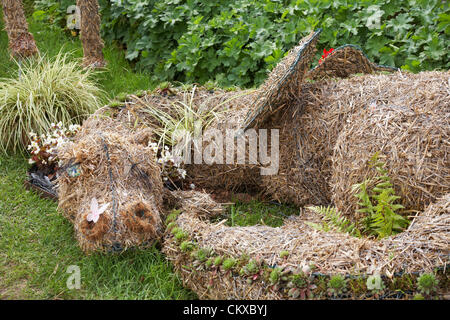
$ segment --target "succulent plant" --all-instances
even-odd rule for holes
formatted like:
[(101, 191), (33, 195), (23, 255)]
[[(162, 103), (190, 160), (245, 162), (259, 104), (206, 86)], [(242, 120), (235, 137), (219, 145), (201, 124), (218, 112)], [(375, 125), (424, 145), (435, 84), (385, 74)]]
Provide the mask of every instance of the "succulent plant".
[(347, 284), (344, 276), (340, 275), (335, 275), (331, 277), (328, 283), (328, 288), (329, 292), (335, 296), (342, 294), (345, 289)]
[(167, 226), (167, 230), (169, 231), (173, 228), (176, 227), (176, 223), (174, 222), (170, 222)]
[(208, 269), (209, 268), (213, 265), (213, 260), (214, 262), (213, 258), (209, 258), (205, 263), (205, 265)]
[(191, 241), (183, 241), (180, 246), (180, 249), (184, 252), (188, 252), (193, 250), (195, 246)]
[(418, 288), (421, 292), (426, 294), (428, 295), (437, 290), (437, 287), (438, 281), (432, 273), (423, 273), (418, 279)]
[(112, 108), (118, 108), (123, 106), (123, 103), (119, 101), (113, 101), (109, 103), (109, 107)]
[(280, 258), (281, 258), (283, 259), (288, 257), (289, 256), (289, 252), (285, 250), (283, 251), (281, 251), (280, 254)]
[(306, 287), (308, 283), (304, 273), (302, 272), (300, 272), (300, 273), (292, 275), (290, 280), (295, 287), (300, 288)]
[(177, 241), (181, 241), (187, 238), (188, 236), (185, 232), (181, 231), (180, 231), (176, 233), (175, 234), (175, 238)]
[(229, 270), (233, 268), (236, 264), (236, 260), (232, 258), (228, 258), (224, 260), (222, 264), (224, 270)]
[(273, 269), (270, 274), (269, 279), (272, 284), (274, 284), (278, 283), (281, 278), (282, 273), (280, 268), (277, 267)]
[(256, 274), (259, 270), (259, 265), (255, 260), (251, 260), (241, 269), (243, 270), (243, 274), (249, 276), (247, 275), (252, 275)]
[(384, 290), (386, 288), (385, 287), (384, 283), (379, 274), (375, 274), (373, 275), (368, 277), (366, 284), (367, 285), (367, 289), (376, 293), (378, 293)]
[(222, 264), (223, 260), (224, 259), (220, 256), (217, 256), (214, 260), (213, 264), (216, 266), (220, 266)]
[(180, 212), (179, 210), (173, 210), (166, 218), (166, 224), (169, 224), (170, 222), (174, 222), (178, 216)]
[(170, 231), (173, 235), (175, 235), (180, 232), (182, 232), (182, 229), (178, 227), (172, 227)]

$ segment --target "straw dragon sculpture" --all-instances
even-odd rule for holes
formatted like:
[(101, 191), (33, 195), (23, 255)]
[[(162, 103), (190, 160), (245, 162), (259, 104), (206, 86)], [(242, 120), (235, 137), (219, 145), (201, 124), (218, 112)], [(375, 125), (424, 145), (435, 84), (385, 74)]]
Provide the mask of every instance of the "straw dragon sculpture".
[[(84, 180), (64, 173), (59, 180), (61, 206), (71, 217), (81, 242), (88, 236), (93, 244), (83, 245), (87, 251), (116, 247), (123, 248), (151, 243), (162, 235), (162, 222), (174, 207), (182, 214), (169, 216), (163, 250), (181, 275), (185, 283), (203, 298), (282, 298), (298, 296), (282, 279), (276, 282), (277, 288), (267, 286), (264, 281), (268, 269), (277, 267), (286, 278), (310, 271), (305, 266), (312, 265), (322, 274), (344, 273), (348, 275), (381, 273), (390, 277), (400, 273), (412, 274), (431, 270), (447, 263), (450, 225), (449, 94), (449, 72), (431, 72), (414, 75), (401, 73), (393, 68), (375, 65), (356, 46), (345, 46), (337, 49), (313, 70), (309, 69), (320, 30), (304, 38), (275, 69), (253, 97), (253, 104), (225, 113), (224, 124), (231, 114), (248, 112), (246, 118), (237, 125), (244, 129), (277, 128), (280, 133), (280, 166), (277, 175), (260, 176), (254, 165), (224, 165), (215, 167), (188, 165), (187, 170), (192, 182), (200, 189), (215, 186), (234, 190), (250, 184), (277, 200), (302, 206), (333, 204), (351, 219), (356, 219), (357, 201), (350, 197), (351, 185), (375, 174), (367, 163), (374, 152), (381, 151), (386, 157), (386, 163), (404, 207), (415, 213), (414, 221), (406, 232), (379, 241), (353, 237), (345, 233), (316, 231), (304, 222), (318, 220), (308, 209), (301, 209), (302, 215), (286, 222), (282, 228), (270, 228), (265, 226), (233, 227), (211, 223), (208, 219), (220, 212), (220, 206), (208, 194), (198, 191), (163, 191), (157, 168), (146, 157), (154, 158), (146, 146), (151, 139), (151, 133), (142, 134), (135, 125), (144, 118), (136, 105), (142, 100), (137, 97), (120, 110), (108, 108), (96, 113), (96, 117), (113, 112), (119, 125), (121, 134), (117, 135), (110, 117), (107, 126), (90, 119), (79, 137), (61, 156), (69, 167), (78, 164), (89, 177)], [(73, 191), (89, 188), (85, 183), (101, 186), (100, 180), (108, 181), (101, 192), (94, 192), (100, 204), (111, 203), (103, 214), (102, 234), (91, 235), (82, 228), (96, 228), (85, 222), (92, 193)], [(251, 253), (262, 271), (257, 276), (235, 268), (228, 272), (219, 265), (205, 265), (206, 260), (226, 256), (236, 260)], [(207, 250), (206, 259), (200, 261), (190, 251)], [(107, 164), (97, 171), (92, 164), (99, 159)], [(133, 198), (135, 207), (129, 208), (127, 197)], [(129, 178), (133, 171), (126, 167), (134, 167), (135, 181)], [(280, 251), (290, 252), (288, 257), (280, 257)], [(70, 205), (70, 199), (76, 199), (77, 206)], [(89, 147), (89, 141), (95, 140), (95, 147)], [(359, 77), (350, 77), (356, 73), (367, 74)], [(219, 120), (214, 126), (224, 129)], [(291, 266), (303, 266), (300, 272)], [(124, 159), (126, 153), (132, 154), (132, 158)]]

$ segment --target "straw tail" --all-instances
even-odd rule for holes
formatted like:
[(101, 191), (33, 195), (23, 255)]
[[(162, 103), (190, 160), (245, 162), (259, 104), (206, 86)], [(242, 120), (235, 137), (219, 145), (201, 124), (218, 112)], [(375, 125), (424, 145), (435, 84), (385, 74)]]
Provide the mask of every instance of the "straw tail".
[(81, 21), (81, 38), (83, 49), (83, 66), (86, 67), (100, 68), (106, 65), (103, 54), (103, 50), (104, 44), (100, 35), (100, 24), (101, 22), (99, 12), (98, 0), (77, 0), (77, 5), (80, 9)]
[(38, 53), (38, 49), (33, 36), (28, 30), (28, 25), (23, 8), (22, 1), (16, 0), (2, 0), (2, 4), (5, 26), (8, 35), (10, 52), (13, 57), (20, 59), (30, 57)]

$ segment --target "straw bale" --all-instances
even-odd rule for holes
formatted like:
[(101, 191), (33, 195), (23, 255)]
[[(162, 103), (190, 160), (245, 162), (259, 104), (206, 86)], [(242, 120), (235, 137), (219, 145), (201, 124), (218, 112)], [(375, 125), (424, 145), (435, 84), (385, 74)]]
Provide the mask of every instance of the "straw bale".
[(345, 45), (336, 49), (319, 64), (307, 73), (306, 78), (316, 80), (327, 78), (346, 78), (353, 74), (361, 73), (368, 74), (383, 71), (391, 72), (397, 70), (397, 68), (386, 66), (378, 65), (370, 61), (359, 46), (353, 45)]
[[(164, 214), (162, 210), (162, 183), (159, 169), (147, 140), (142, 138), (150, 135), (147, 129), (133, 130), (116, 120), (95, 114), (84, 123), (81, 130), (76, 136), (73, 142), (66, 144), (58, 153), (59, 158), (63, 161), (63, 167), (58, 178), (58, 186), (59, 206), (65, 215), (74, 225), (76, 237), (82, 249), (88, 252), (95, 250), (122, 250), (132, 246), (141, 246), (148, 245), (159, 239), (162, 233), (161, 219)], [(105, 204), (109, 204), (106, 210), (96, 223), (86, 221), (90, 210), (92, 198), (96, 198), (100, 207)], [(74, 177), (69, 176), (67, 169), (75, 165), (79, 165), (81, 175)]]
[(450, 105), (449, 72), (425, 72), (416, 74), (370, 77), (366, 79), (361, 96), (365, 101), (359, 110), (350, 116), (337, 139), (332, 160), (332, 172), (331, 183), (334, 203), (340, 211), (358, 219), (360, 214), (356, 213), (358, 200), (352, 191), (352, 185), (377, 176), (376, 169), (370, 167), (368, 161), (377, 151), (385, 163), (396, 193), (400, 196), (399, 203), (403, 205), (406, 211), (422, 211), (425, 207), (450, 190)]
[[(365, 178), (361, 174), (350, 181), (348, 176), (356, 162), (361, 161), (360, 167), (367, 166), (367, 160), (385, 144), (394, 146), (392, 141), (398, 124), (392, 124), (388, 135), (379, 133), (377, 142), (371, 140), (368, 132), (386, 127), (386, 122), (381, 116), (383, 105), (404, 106), (419, 113), (435, 113), (436, 123), (430, 126), (436, 129), (428, 134), (429, 125), (400, 138), (413, 140), (421, 129), (424, 136), (420, 137), (425, 144), (421, 146), (422, 157), (426, 148), (433, 148), (435, 156), (430, 156), (430, 151), (426, 151), (428, 156), (421, 160), (418, 153), (417, 160), (411, 160), (410, 166), (418, 165), (415, 170), (425, 170), (424, 165), (434, 163), (431, 167), (438, 171), (428, 177), (424, 171), (420, 177), (409, 175), (402, 180), (408, 179), (409, 183), (418, 183), (418, 190), (428, 183), (424, 190), (433, 193), (436, 188), (436, 197), (448, 190), (449, 183), (448, 170), (448, 115), (449, 109), (448, 72), (424, 72), (417, 74), (399, 72), (389, 74), (371, 74), (351, 77), (337, 81), (332, 79), (303, 84), (301, 94), (298, 100), (280, 109), (260, 122), (259, 128), (280, 129), (280, 166), (278, 174), (261, 177), (265, 192), (274, 199), (283, 202), (291, 202), (301, 206), (309, 204), (322, 205), (330, 204), (334, 198), (339, 202), (338, 208), (348, 213), (354, 209), (348, 202), (353, 197), (350, 193), (351, 184), (361, 182)], [(346, 128), (345, 135), (370, 154), (366, 154), (361, 158), (354, 152), (353, 145), (349, 142), (346, 149), (340, 151), (345, 161), (333, 157), (339, 136), (344, 137), (344, 128)], [(430, 202), (424, 199), (415, 199), (415, 203), (425, 200), (420, 210)], [(376, 117), (370, 115), (374, 107), (380, 114)], [(345, 188), (338, 189), (341, 180), (346, 181)], [(429, 180), (421, 182), (413, 182), (416, 178)], [(440, 138), (433, 142), (433, 132)], [(393, 117), (392, 123), (402, 120)], [(408, 145), (412, 152), (415, 147)], [(417, 126), (421, 124), (418, 118)], [(434, 198), (428, 195), (428, 200)]]
[[(449, 262), (450, 220), (450, 193), (436, 203), (429, 206), (425, 211), (418, 214), (408, 230), (403, 233), (377, 241), (364, 238), (356, 238), (344, 233), (316, 231), (304, 223), (308, 221), (318, 221), (316, 215), (307, 209), (301, 210), (300, 215), (288, 218), (283, 226), (275, 228), (265, 226), (233, 227), (226, 226), (223, 221), (212, 223), (199, 216), (190, 208), (185, 208), (176, 221), (178, 226), (189, 235), (189, 240), (200, 248), (208, 248), (213, 257), (221, 256), (235, 258), (239, 265), (230, 271), (200, 263), (190, 254), (182, 251), (170, 232), (166, 232), (163, 251), (174, 264), (185, 285), (197, 293), (201, 299), (288, 299), (289, 284), (282, 282), (275, 286), (267, 282), (263, 275), (256, 281), (252, 281), (238, 272), (245, 257), (253, 259), (270, 271), (275, 267), (279, 267), (286, 275), (297, 274), (299, 268), (311, 265), (315, 266), (315, 273), (328, 277), (337, 274), (360, 277), (377, 273), (392, 279), (406, 274), (410, 275), (431, 272), (437, 267), (444, 266)], [(282, 251), (288, 251), (288, 257), (279, 256)]]
[(99, 13), (99, 6), (97, 0), (77, 0), (76, 3), (80, 10), (80, 23), (81, 27), (80, 36), (83, 47), (83, 67), (103, 68), (106, 64), (103, 54), (103, 50), (104, 44), (101, 38), (100, 31), (100, 27), (101, 21)]
[(22, 1), (16, 0), (2, 0), (2, 4), (5, 26), (9, 40), (9, 47), (11, 54), (14, 58), (25, 58), (30, 57), (38, 53), (38, 49), (33, 36), (28, 30), (28, 25), (23, 8)]

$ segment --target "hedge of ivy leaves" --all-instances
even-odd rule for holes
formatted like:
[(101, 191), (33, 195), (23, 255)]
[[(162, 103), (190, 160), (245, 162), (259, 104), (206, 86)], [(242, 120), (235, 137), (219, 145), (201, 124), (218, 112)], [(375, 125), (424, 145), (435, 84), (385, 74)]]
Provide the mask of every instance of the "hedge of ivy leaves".
[[(245, 87), (257, 85), (263, 81), (268, 71), (304, 36), (312, 30), (323, 28), (319, 43), (318, 59), (322, 50), (350, 43), (360, 45), (369, 57), (377, 63), (398, 67), (416, 72), (421, 70), (448, 69), (450, 65), (450, 10), (447, 0), (371, 0), (360, 1), (350, 0), (216, 0), (212, 1), (196, 0), (100, 0), (103, 25), (103, 38), (108, 42), (119, 41), (126, 49), (126, 57), (136, 63), (137, 68), (148, 70), (159, 81), (173, 80), (203, 83), (212, 79), (225, 86), (234, 85)], [(44, 5), (57, 1), (51, 0), (40, 0), (40, 9), (46, 10)], [(60, 3), (71, 3), (65, 0)]]

